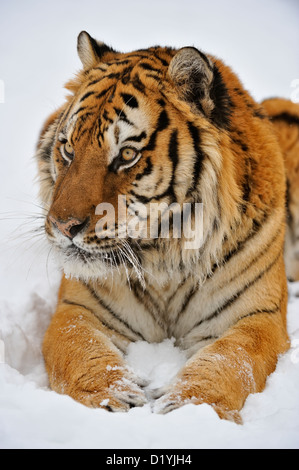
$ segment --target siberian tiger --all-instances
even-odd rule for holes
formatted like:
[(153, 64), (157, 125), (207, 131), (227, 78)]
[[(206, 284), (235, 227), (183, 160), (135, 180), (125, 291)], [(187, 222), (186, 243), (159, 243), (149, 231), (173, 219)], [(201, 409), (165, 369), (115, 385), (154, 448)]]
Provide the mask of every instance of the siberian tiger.
[[(179, 49), (157, 47), (121, 54), (82, 31), (78, 38), (78, 53), (84, 68), (65, 86), (70, 92), (63, 106), (50, 116), (41, 133), (37, 149), (41, 194), (46, 213), (45, 230), (64, 270), (57, 308), (44, 338), (43, 351), (51, 388), (60, 393), (67, 394), (85, 405), (115, 411), (124, 411), (154, 399), (154, 410), (164, 414), (187, 403), (211, 405), (220, 417), (241, 422), (240, 412), (248, 395), (263, 390), (268, 375), (275, 370), (278, 356), (289, 348), (286, 325), (287, 283), (283, 254), (285, 230), (285, 207), (286, 189), (284, 163), (272, 125), (264, 109), (254, 101), (231, 70), (218, 59), (191, 47)], [(175, 344), (186, 351), (188, 360), (171, 384), (153, 392), (150, 398), (144, 391), (145, 382), (136, 376), (125, 363), (128, 344), (135, 341), (160, 342), (166, 338), (175, 338)], [(143, 213), (134, 212), (134, 217), (151, 228), (150, 207), (164, 203), (166, 208), (173, 204), (181, 210), (189, 202), (189, 219), (194, 225), (196, 204), (203, 204), (202, 239), (199, 247), (186, 248), (186, 235), (174, 237), (175, 213), (169, 214), (170, 238), (161, 237), (162, 212), (158, 213), (158, 236), (122, 236), (134, 218), (128, 207), (143, 207)], [(113, 237), (110, 218), (98, 231), (97, 226), (105, 214), (97, 209), (101, 203), (110, 204), (119, 220), (119, 196), (125, 197), (126, 226), (115, 224)]]

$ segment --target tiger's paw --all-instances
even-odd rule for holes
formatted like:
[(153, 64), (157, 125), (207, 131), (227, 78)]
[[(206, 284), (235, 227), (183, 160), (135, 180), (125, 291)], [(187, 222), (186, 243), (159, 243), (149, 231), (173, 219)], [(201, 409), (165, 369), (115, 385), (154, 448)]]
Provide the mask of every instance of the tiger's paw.
[(84, 387), (72, 394), (75, 399), (86, 406), (96, 408), (100, 408), (115, 412), (125, 412), (130, 410), (130, 408), (144, 406), (147, 402), (147, 398), (142, 388), (148, 383), (138, 377), (128, 368), (115, 366), (110, 368), (107, 365), (107, 370), (105, 374), (101, 374), (101, 380), (93, 379)]
[(152, 391), (151, 398), (156, 399), (153, 408), (154, 412), (161, 414), (165, 414), (181, 407), (187, 404), (192, 404), (199, 405), (205, 403), (211, 405), (220, 418), (223, 419), (235, 422), (237, 424), (242, 424), (242, 419), (239, 412), (236, 410), (229, 409), (225, 404), (218, 400), (217, 402), (213, 402), (211, 398), (211, 393), (205, 395), (204, 391), (199, 386), (198, 388), (191, 384), (188, 387), (188, 383), (179, 380), (174, 384), (172, 386), (164, 387)]

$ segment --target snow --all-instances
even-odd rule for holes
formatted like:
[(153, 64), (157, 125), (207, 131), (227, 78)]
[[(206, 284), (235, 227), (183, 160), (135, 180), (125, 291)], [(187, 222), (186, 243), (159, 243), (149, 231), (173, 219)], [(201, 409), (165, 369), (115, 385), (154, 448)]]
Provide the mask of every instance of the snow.
[[(1, 157), (0, 192), (0, 448), (74, 448), (131, 449), (272, 448), (299, 448), (299, 283), (289, 285), (288, 328), (293, 348), (280, 358), (275, 372), (269, 377), (264, 392), (249, 396), (242, 411), (243, 425), (221, 420), (209, 405), (187, 405), (166, 415), (155, 414), (151, 400), (141, 408), (133, 408), (127, 413), (110, 413), (104, 410), (86, 408), (67, 396), (59, 395), (49, 389), (41, 351), (42, 339), (55, 307), (60, 276), (42, 234), (35, 229), (40, 225), (37, 197), (38, 185), (33, 182), (36, 171), (35, 162), (31, 159), (39, 130), (44, 119), (64, 98), (62, 86), (80, 66), (76, 54), (76, 36), (83, 29), (121, 50), (131, 50), (159, 43), (176, 46), (195, 45), (222, 58), (233, 67), (256, 99), (277, 95), (289, 97), (293, 91), (291, 85), (299, 76), (298, 44), (299, 38), (299, 5), (297, 1), (269, 0), (208, 0), (151, 0), (150, 5), (140, 0), (115, 1), (85, 0), (84, 5), (78, 0), (53, 0), (49, 2), (12, 0), (0, 3), (0, 82), (5, 94), (0, 97), (0, 135)], [(128, 350), (128, 362), (135, 372), (148, 381), (147, 394), (171, 380), (185, 361), (184, 354), (175, 347), (171, 339), (151, 346), (144, 342), (133, 343)]]
[[(1, 302), (1, 324), (2, 336), (5, 340), (5, 363), (0, 365), (0, 448), (75, 448), (130, 449), (149, 448), (153, 449), (236, 448), (297, 448), (299, 440), (299, 401), (298, 397), (299, 379), (299, 352), (298, 343), (279, 359), (277, 369), (269, 378), (264, 393), (250, 395), (242, 412), (244, 422), (242, 426), (219, 419), (215, 412), (207, 405), (187, 405), (166, 415), (153, 414), (151, 402), (140, 408), (133, 408), (127, 413), (110, 413), (104, 410), (87, 408), (68, 397), (49, 390), (41, 352), (41, 342), (55, 303), (55, 293), (50, 289), (41, 293), (28, 293), (29, 301), (12, 308), (5, 302)], [(172, 340), (166, 340), (162, 343), (150, 345), (142, 341), (131, 345), (128, 352), (128, 364), (143, 378), (150, 382), (146, 389), (158, 388), (172, 379), (185, 360), (184, 354), (175, 347)], [(290, 286), (291, 292), (288, 326), (291, 338), (294, 342), (299, 338), (298, 299), (294, 294), (299, 291), (299, 283)]]

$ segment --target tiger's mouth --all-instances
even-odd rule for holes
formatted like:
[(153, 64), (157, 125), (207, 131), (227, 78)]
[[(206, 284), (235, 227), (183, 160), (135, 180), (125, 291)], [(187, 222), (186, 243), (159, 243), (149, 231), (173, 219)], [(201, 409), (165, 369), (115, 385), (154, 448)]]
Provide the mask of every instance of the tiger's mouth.
[(118, 266), (125, 263), (125, 262), (129, 263), (128, 258), (121, 257), (121, 253), (117, 247), (111, 247), (103, 249), (98, 250), (94, 252), (78, 246), (74, 244), (62, 250), (65, 258), (74, 262), (82, 263), (87, 265), (94, 262), (101, 262), (105, 264), (109, 265), (113, 267), (114, 265)]
[(82, 239), (76, 237), (71, 241), (69, 239), (67, 244), (65, 239), (61, 245), (58, 240), (51, 240), (53, 244), (56, 258), (66, 277), (81, 279), (86, 282), (103, 278), (113, 277), (114, 273), (123, 273), (125, 277), (129, 280), (132, 275), (137, 276), (140, 281), (144, 283), (144, 269), (142, 266), (141, 254), (137, 244), (136, 246), (127, 239), (104, 243), (102, 246), (86, 244)]

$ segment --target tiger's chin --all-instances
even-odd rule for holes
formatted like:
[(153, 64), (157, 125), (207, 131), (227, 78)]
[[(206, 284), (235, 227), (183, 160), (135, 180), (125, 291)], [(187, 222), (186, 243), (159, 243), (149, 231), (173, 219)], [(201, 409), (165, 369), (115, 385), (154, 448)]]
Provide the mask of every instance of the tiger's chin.
[(115, 270), (120, 271), (121, 267), (120, 263), (117, 260), (111, 249), (110, 255), (108, 252), (90, 253), (80, 248), (74, 246), (66, 249), (55, 247), (54, 257), (59, 265), (67, 278), (72, 278), (79, 279), (84, 282), (106, 279), (110, 276), (112, 276)]

